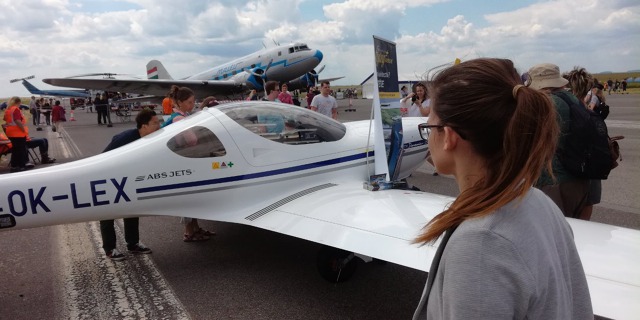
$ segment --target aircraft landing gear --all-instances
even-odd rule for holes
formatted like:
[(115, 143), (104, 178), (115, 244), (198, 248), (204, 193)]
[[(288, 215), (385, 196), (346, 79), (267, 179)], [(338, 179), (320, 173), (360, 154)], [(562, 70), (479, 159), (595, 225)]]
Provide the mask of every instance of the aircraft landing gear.
[(343, 250), (327, 246), (322, 246), (317, 255), (317, 267), (320, 274), (324, 279), (330, 282), (337, 283), (347, 281), (353, 275), (356, 270), (357, 266), (356, 254)]

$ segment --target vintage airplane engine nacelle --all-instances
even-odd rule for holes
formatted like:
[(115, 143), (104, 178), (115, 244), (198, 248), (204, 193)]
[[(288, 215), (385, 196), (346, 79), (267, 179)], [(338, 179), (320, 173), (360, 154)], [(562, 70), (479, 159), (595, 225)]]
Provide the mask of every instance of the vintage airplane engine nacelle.
[(266, 78), (265, 71), (263, 68), (255, 68), (250, 71), (252, 73), (248, 73), (247, 72), (248, 76), (246, 79), (246, 84), (250, 87), (257, 90), (262, 90), (264, 86), (264, 83), (269, 80)]
[(315, 86), (317, 81), (317, 74), (315, 70), (311, 70), (300, 77), (291, 81), (287, 83), (289, 91), (290, 90), (302, 89), (306, 89), (310, 86)]
[[(263, 79), (262, 74), (265, 71), (259, 68), (256, 68), (250, 71), (246, 72), (239, 73), (231, 78), (231, 80), (239, 84), (245, 84), (248, 89), (254, 89), (259, 91), (263, 90), (265, 80)], [(249, 72), (255, 73), (253, 74)]]

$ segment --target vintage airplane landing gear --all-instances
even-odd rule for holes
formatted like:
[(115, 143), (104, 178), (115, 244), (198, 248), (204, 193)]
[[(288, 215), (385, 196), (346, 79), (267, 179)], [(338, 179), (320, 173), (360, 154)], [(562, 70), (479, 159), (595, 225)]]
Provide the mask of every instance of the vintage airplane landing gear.
[(357, 266), (357, 258), (354, 253), (339, 249), (327, 246), (322, 246), (317, 255), (317, 267), (320, 274), (324, 279), (330, 282), (337, 283), (347, 281), (355, 273)]

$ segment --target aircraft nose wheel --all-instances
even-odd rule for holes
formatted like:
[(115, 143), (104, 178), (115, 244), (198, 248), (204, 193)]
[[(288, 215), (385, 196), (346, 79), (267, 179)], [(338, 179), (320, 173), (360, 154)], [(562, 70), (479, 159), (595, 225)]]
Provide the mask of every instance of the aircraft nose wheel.
[(357, 266), (357, 261), (354, 253), (339, 249), (327, 246), (323, 246), (319, 251), (317, 257), (317, 267), (320, 274), (324, 279), (330, 282), (337, 283), (347, 281), (355, 273)]

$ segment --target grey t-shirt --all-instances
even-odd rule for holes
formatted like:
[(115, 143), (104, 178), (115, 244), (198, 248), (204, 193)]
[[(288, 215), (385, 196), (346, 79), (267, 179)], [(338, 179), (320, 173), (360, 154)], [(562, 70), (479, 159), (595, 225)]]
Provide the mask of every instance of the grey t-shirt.
[(330, 95), (326, 97), (322, 95), (316, 95), (313, 99), (311, 105), (312, 107), (316, 107), (318, 112), (332, 118), (332, 110), (337, 108), (337, 102), (335, 98)]
[[(593, 319), (593, 312), (585, 274), (573, 239), (573, 235), (569, 225), (556, 205), (538, 189), (531, 188), (521, 201), (515, 200), (488, 216), (466, 220), (454, 232), (445, 247), (426, 302), (424, 293), (413, 319)], [(430, 279), (435, 275), (429, 274)]]

